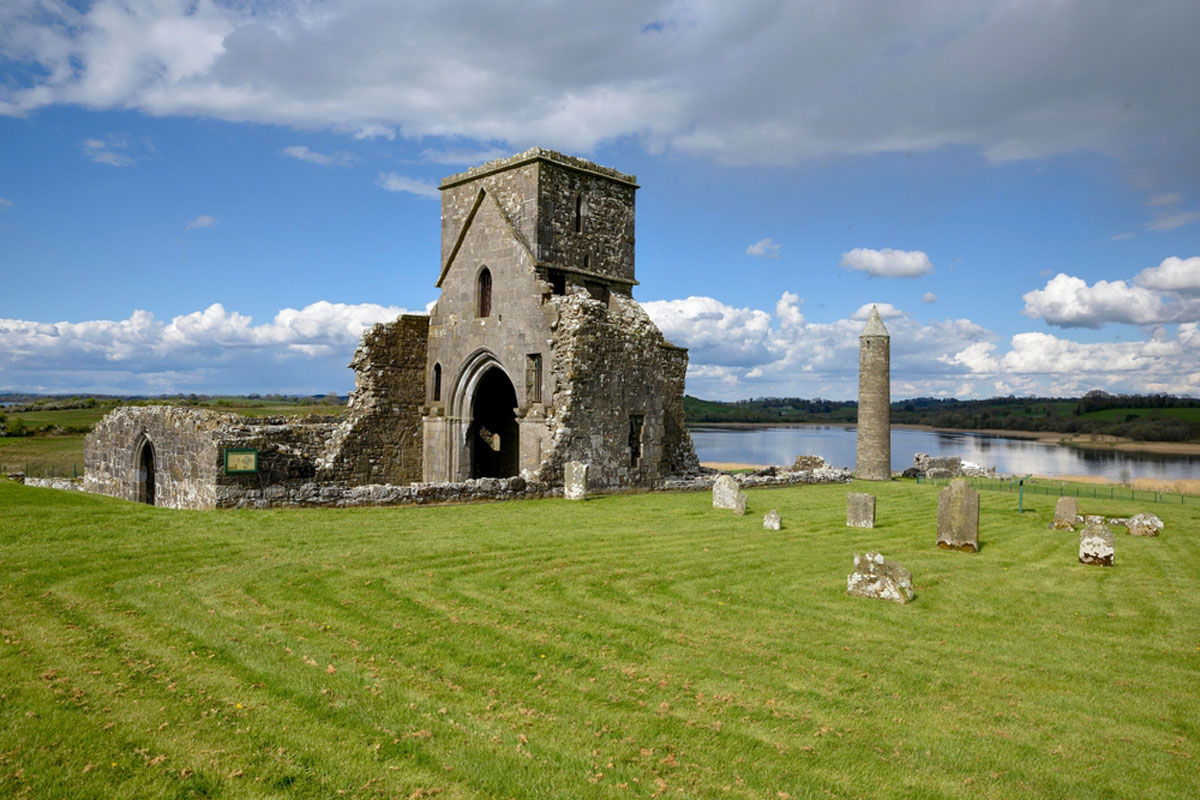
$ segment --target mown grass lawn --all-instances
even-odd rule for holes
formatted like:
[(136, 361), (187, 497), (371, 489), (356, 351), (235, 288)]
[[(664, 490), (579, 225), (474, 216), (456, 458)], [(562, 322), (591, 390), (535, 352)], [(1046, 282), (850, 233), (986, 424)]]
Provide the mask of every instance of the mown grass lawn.
[[(660, 494), (445, 507), (247, 512), (184, 512), (0, 483), (0, 796), (59, 797), (739, 798), (864, 797), (1184, 797), (1200, 795), (1200, 508), (1155, 505), (1168, 528), (1157, 540), (1118, 535), (1115, 569), (1079, 566), (1077, 534), (1047, 531), (1055, 497), (1028, 497), (1021, 517), (1013, 495), (982, 493), (982, 551), (973, 555), (935, 549), (936, 489), (905, 482), (751, 491), (748, 516), (713, 510), (708, 494)], [(906, 607), (844, 595), (853, 553), (878, 548), (912, 570), (918, 597)], [(845, 494), (856, 489), (879, 495), (879, 528), (866, 531), (845, 528)], [(1128, 514), (1122, 503), (1084, 500), (1084, 513)], [(784, 531), (763, 531), (761, 515), (774, 506), (783, 514)]]

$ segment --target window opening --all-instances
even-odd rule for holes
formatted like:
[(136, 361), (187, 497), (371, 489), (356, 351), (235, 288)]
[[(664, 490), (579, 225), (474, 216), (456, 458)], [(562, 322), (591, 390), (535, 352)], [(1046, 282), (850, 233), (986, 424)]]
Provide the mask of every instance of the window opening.
[(560, 270), (549, 270), (548, 275), (552, 290), (553, 295), (566, 295), (566, 274)]
[(582, 232), (582, 212), (583, 208), (582, 201), (582, 193), (576, 193), (575, 198), (574, 227), (576, 233)]
[(591, 297), (608, 305), (610, 297), (610, 292), (609, 288), (606, 284), (599, 282), (586, 282), (585, 286)]
[(642, 436), (644, 427), (644, 415), (630, 415), (629, 436), (628, 441), (630, 456), (630, 464), (631, 468), (638, 468), (643, 454)]
[(440, 363), (435, 363), (433, 371), (433, 378), (432, 401), (440, 401), (441, 397), (441, 391), (442, 369)]
[(485, 266), (479, 275), (478, 284), (478, 316), (482, 318), (490, 316), (492, 305), (492, 277), (489, 269)]
[(528, 403), (542, 403), (542, 357), (539, 353), (527, 355), (526, 374), (526, 397)]

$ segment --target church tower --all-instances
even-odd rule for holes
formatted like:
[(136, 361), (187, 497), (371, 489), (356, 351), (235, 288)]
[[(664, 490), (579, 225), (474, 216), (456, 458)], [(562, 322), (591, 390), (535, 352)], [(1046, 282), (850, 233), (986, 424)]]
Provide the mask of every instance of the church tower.
[(889, 480), (891, 475), (890, 421), (890, 337), (876, 307), (872, 306), (868, 320), (860, 336), (860, 350), (856, 477), (863, 480)]

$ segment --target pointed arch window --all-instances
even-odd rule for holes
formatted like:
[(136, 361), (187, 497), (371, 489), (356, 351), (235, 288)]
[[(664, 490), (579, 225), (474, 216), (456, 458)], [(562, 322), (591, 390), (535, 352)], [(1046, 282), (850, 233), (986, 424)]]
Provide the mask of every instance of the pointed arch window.
[(479, 274), (478, 281), (478, 316), (482, 318), (490, 316), (492, 305), (492, 276), (488, 268), (484, 267)]

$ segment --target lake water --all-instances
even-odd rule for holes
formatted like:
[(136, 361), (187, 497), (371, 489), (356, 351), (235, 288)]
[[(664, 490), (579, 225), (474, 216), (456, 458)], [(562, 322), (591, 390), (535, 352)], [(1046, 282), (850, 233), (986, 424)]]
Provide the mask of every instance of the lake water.
[[(1200, 477), (1200, 456), (1182, 456), (1075, 448), (1023, 439), (1012, 439), (967, 432), (942, 432), (893, 428), (891, 434), (892, 470), (901, 471), (911, 466), (915, 453), (927, 453), (934, 456), (959, 456), (963, 459), (1007, 474), (1092, 475), (1119, 480), (1124, 469), (1132, 476), (1168, 480)], [(799, 454), (819, 455), (832, 465), (853, 468), (856, 460), (856, 429), (851, 426), (819, 426), (728, 428), (698, 426), (688, 428), (701, 462), (726, 462), (781, 465), (791, 464)]]

